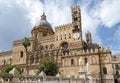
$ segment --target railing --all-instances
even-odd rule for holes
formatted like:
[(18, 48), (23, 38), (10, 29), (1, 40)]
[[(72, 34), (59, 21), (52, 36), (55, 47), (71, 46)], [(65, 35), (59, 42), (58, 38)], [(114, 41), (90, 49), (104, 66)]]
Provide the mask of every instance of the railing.
[[(5, 74), (0, 74), (0, 83), (90, 83), (89, 80), (90, 79), (86, 79), (74, 78), (65, 78), (59, 77), (47, 76), (43, 77), (35, 75), (28, 75), (30, 76), (24, 75), (19, 75)], [(103, 79), (104, 83), (114, 83), (114, 80), (112, 79)], [(97, 79), (94, 78), (91, 83), (100, 83), (100, 81), (101, 80)]]

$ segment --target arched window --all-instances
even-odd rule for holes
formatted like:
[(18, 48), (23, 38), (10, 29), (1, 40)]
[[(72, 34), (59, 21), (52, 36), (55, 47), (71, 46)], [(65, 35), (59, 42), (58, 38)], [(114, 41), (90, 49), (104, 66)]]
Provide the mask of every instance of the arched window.
[(85, 58), (84, 59), (84, 63), (87, 64), (87, 60), (89, 59)]
[(43, 32), (43, 37), (47, 36), (47, 33)]
[(107, 68), (105, 67), (103, 67), (103, 73), (106, 74), (107, 74)]
[(96, 61), (96, 57), (92, 57), (92, 64), (96, 64), (97, 62)]
[(69, 38), (71, 38), (71, 34), (69, 32)]
[(41, 50), (43, 50), (43, 46), (41, 44), (40, 49)]
[(31, 64), (35, 63), (34, 62), (34, 56), (31, 56), (30, 59)]
[(74, 21), (77, 21), (79, 19), (76, 17), (75, 16)]
[(74, 59), (71, 59), (71, 65), (74, 65)]
[(23, 55), (23, 51), (20, 52), (20, 56), (22, 59)]
[(58, 36), (56, 36), (56, 41), (58, 41)]
[(68, 43), (66, 42), (65, 41), (62, 45), (63, 48), (66, 49), (68, 48)]
[(115, 65), (116, 69), (118, 68), (118, 64)]
[(60, 35), (60, 39), (62, 40), (62, 35)]
[(65, 40), (66, 38), (66, 33), (65, 35)]
[(38, 36), (36, 32), (35, 37), (36, 40)]
[(51, 50), (54, 46), (54, 44), (50, 44), (50, 48)]

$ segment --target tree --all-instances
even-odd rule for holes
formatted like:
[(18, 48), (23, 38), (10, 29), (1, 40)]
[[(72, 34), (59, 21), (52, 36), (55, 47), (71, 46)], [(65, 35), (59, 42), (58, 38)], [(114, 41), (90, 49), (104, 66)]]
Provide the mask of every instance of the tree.
[(25, 37), (22, 42), (22, 44), (25, 48), (27, 53), (27, 46), (28, 48), (31, 44), (28, 38)]
[(23, 72), (21, 68), (14, 65), (10, 65), (6, 67), (1, 71), (4, 73), (9, 73), (13, 68), (17, 68), (15, 69), (17, 70), (21, 73), (20, 74)]
[(49, 59), (43, 58), (45, 59), (42, 59), (40, 66), (37, 73), (38, 74), (42, 71), (48, 76), (54, 76), (58, 73), (58, 69), (57, 64), (52, 61), (49, 60)]
[(27, 48), (27, 46), (28, 48), (31, 44), (28, 38), (25, 37), (22, 42), (23, 46), (25, 47), (26, 53), (26, 65), (27, 75), (29, 75), (29, 71), (28, 62), (28, 56), (27, 51), (28, 53)]

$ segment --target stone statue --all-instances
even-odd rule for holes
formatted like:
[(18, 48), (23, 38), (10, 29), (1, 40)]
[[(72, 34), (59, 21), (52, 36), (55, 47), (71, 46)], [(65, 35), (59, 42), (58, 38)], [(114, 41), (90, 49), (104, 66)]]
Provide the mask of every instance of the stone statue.
[(80, 70), (84, 69), (83, 68), (83, 63), (82, 58), (79, 58), (79, 60)]
[(87, 73), (89, 70), (89, 63), (87, 63), (86, 65)]
[(86, 65), (86, 70), (87, 74), (91, 74), (90, 66), (88, 62)]

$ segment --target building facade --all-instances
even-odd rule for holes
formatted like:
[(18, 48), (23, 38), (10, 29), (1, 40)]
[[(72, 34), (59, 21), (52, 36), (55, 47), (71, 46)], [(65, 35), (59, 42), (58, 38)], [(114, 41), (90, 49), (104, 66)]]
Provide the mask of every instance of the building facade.
[[(55, 27), (55, 32), (49, 22), (47, 21), (47, 17), (44, 12), (40, 20), (37, 22), (31, 31), (32, 37), (29, 38), (29, 39), (31, 43), (30, 47), (28, 47), (28, 51), (27, 52), (28, 58), (29, 74), (35, 74), (37, 70), (38, 66), (43, 58), (48, 58), (56, 62), (59, 68), (59, 72), (64, 76), (70, 76), (74, 77), (78, 76), (78, 72), (82, 69), (86, 72), (86, 64), (89, 64), (89, 71), (94, 78), (99, 78), (101, 73), (102, 73), (102, 77), (106, 79), (112, 79), (113, 77), (113, 72), (111, 56), (111, 52), (109, 48), (105, 48), (101, 46), (103, 45), (96, 44), (92, 42), (92, 36), (90, 32), (88, 32), (85, 34), (86, 38), (86, 41), (83, 41), (82, 34), (81, 14), (81, 11), (79, 6), (77, 5), (71, 9), (72, 15), (71, 13), (72, 18), (72, 22), (68, 24), (62, 25)], [(0, 53), (0, 59), (1, 63), (3, 63), (0, 67), (1, 68), (7, 65), (17, 65), (24, 69), (24, 72), (26, 72), (26, 52), (24, 47), (21, 42), (22, 42), (22, 40), (18, 40), (13, 42), (13, 50), (8, 52), (4, 52)], [(8, 61), (9, 58), (9, 63), (7, 63)], [(100, 71), (101, 68), (101, 72)]]
[(114, 79), (119, 82), (120, 82), (120, 55), (113, 55), (112, 57), (113, 69), (114, 67), (113, 71), (115, 72), (113, 72), (114, 76)]

